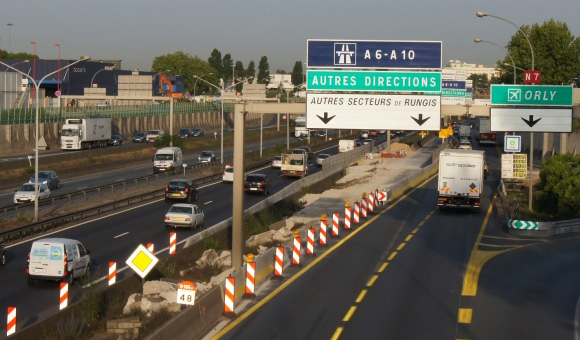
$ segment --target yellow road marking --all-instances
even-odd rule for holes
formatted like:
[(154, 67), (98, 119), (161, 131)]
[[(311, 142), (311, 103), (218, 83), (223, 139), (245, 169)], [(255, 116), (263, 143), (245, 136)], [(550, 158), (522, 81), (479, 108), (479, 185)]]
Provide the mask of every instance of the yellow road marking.
[(355, 306), (351, 306), (349, 310), (345, 316), (342, 321), (344, 322), (348, 322), (356, 310), (358, 308)]
[(425, 225), (423, 224), (427, 221), (424, 220), (422, 221), (418, 224), (419, 227)]
[(331, 338), (331, 340), (337, 340), (340, 336), (343, 330), (343, 328), (342, 327), (338, 327), (335, 332)]
[(397, 252), (392, 252), (390, 256), (389, 256), (387, 260), (391, 261), (392, 260), (394, 259), (397, 254)]
[(401, 251), (399, 250), (403, 249), (403, 247), (407, 244), (403, 242), (404, 243), (402, 243), (397, 247), (397, 251)]
[(412, 234), (414, 234), (418, 232), (419, 228), (415, 228), (412, 232)]
[(378, 275), (373, 275), (369, 281), (367, 282), (367, 286), (369, 287), (373, 285), (378, 278)]
[(459, 311), (458, 318), (458, 322), (460, 323), (467, 324), (471, 323), (472, 319), (472, 315), (473, 311), (471, 308), (460, 308)]
[(362, 301), (366, 295), (367, 292), (369, 292), (365, 289), (363, 289), (355, 301), (357, 303), (363, 302)]
[(388, 265), (388, 263), (386, 262), (382, 264), (378, 271), (380, 273), (382, 273), (384, 270)]
[(409, 242), (413, 236), (414, 235), (408, 235), (405, 240), (407, 242)]

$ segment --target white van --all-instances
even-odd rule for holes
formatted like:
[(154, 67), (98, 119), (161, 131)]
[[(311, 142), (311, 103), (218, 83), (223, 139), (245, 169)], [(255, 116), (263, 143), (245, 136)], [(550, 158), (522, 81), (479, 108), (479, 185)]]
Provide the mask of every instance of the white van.
[(355, 140), (339, 140), (339, 153), (346, 152), (353, 150), (356, 146), (355, 144)]
[(164, 130), (162, 129), (152, 129), (147, 131), (146, 140), (147, 142), (152, 143), (158, 138), (159, 138), (164, 134)]
[(169, 171), (174, 170), (183, 166), (183, 157), (182, 153), (181, 148), (177, 147), (164, 147), (166, 148), (159, 149), (156, 153), (153, 160), (153, 173), (157, 173)]
[(65, 238), (48, 238), (36, 240), (32, 243), (31, 250), (28, 257), (27, 280), (29, 284), (34, 280), (41, 280), (68, 281), (70, 286), (75, 279), (89, 273), (91, 264), (90, 253), (79, 241)]

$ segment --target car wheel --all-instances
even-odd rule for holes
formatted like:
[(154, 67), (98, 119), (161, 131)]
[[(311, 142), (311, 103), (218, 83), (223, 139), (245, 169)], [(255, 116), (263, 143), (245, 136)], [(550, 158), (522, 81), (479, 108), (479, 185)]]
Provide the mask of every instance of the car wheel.
[(0, 265), (5, 265), (6, 263), (6, 256), (4, 252), (0, 257)]
[(59, 189), (60, 187), (60, 182), (57, 182), (56, 189)]
[(69, 286), (72, 286), (74, 283), (74, 273), (75, 272), (71, 271), (68, 276), (67, 279)]
[(90, 273), (91, 263), (89, 262), (86, 267), (85, 270), (85, 274), (84, 272), (83, 279), (85, 279), (87, 281), (88, 281), (90, 277)]

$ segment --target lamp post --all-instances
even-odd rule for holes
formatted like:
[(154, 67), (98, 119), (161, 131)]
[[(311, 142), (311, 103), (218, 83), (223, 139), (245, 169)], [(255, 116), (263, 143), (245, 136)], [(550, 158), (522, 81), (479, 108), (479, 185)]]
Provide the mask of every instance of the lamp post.
[[(535, 70), (534, 59), (534, 53), (532, 45), (529, 39), (525, 33), (521, 29), (521, 28), (511, 21), (504, 18), (488, 14), (487, 12), (478, 11), (476, 14), (477, 17), (483, 17), (487, 16), (502, 20), (511, 24), (518, 29), (519, 32), (524, 36), (527, 41), (530, 48), (531, 56), (531, 65), (532, 71)], [(529, 205), (528, 207), (530, 211), (533, 211), (532, 203), (533, 193), (532, 195), (533, 179), (533, 155), (534, 133), (530, 131), (530, 161), (529, 170), (530, 174), (529, 189)]]
[(501, 46), (495, 43), (479, 38), (475, 38), (474, 41), (475, 43), (479, 43), (483, 42), (486, 43), (491, 44), (503, 50), (509, 57), (511, 59), (514, 70), (513, 84), (515, 85), (516, 83), (516, 68), (515, 63), (511, 55), (508, 51), (508, 50)]
[(90, 57), (85, 56), (78, 60), (64, 67), (57, 69), (57, 70), (47, 74), (37, 83), (36, 81), (27, 74), (16, 69), (15, 68), (0, 61), (0, 65), (1, 64), (24, 76), (33, 81), (35, 86), (36, 98), (35, 130), (35, 169), (34, 174), (35, 180), (34, 184), (35, 188), (34, 211), (34, 222), (38, 222), (38, 189), (39, 191), (38, 182), (38, 168), (39, 154), (38, 150), (39, 138), (39, 104), (40, 106), (39, 97), (39, 88), (44, 80), (50, 76), (55, 74), (62, 70), (70, 67), (82, 61), (90, 60)]
[[(58, 63), (57, 68), (60, 69), (60, 43), (56, 43), (55, 45), (58, 49)], [(60, 97), (60, 70), (58, 71), (57, 80), (57, 90)], [(92, 88), (92, 85), (91, 86)]]
[(194, 83), (194, 88), (193, 95), (195, 101), (195, 91), (197, 82), (199, 79), (204, 77), (208, 75), (212, 75), (213, 73), (211, 72), (209, 73), (207, 73), (199, 77), (195, 75), (192, 76), (197, 79), (196, 80)]
[(8, 29), (8, 52), (11, 52), (11, 27), (14, 25), (11, 23), (7, 23)]
[(33, 59), (33, 83), (37, 82), (36, 81), (36, 41), (32, 41), (29, 43), (33, 44), (34, 48)]

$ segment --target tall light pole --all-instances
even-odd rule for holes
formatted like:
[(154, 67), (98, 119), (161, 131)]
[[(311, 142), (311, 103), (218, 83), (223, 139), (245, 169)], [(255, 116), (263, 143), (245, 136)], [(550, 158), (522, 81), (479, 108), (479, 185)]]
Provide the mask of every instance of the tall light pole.
[(37, 82), (36, 81), (36, 41), (32, 41), (29, 43), (33, 44), (34, 48), (33, 61), (33, 83)]
[(8, 52), (11, 52), (11, 27), (14, 25), (11, 23), (9, 23), (7, 24), (8, 28)]
[(210, 72), (198, 77), (199, 76), (193, 75), (193, 77), (197, 79), (196, 80), (194, 83), (194, 88), (193, 95), (195, 101), (195, 91), (197, 82), (199, 79), (204, 77), (208, 75), (212, 75), (214, 73)]
[[(520, 27), (511, 21), (504, 18), (488, 14), (487, 12), (478, 11), (476, 14), (477, 17), (483, 17), (487, 16), (502, 20), (511, 24), (525, 37), (529, 45), (531, 53), (531, 65), (532, 71), (535, 70), (534, 59), (534, 53), (532, 45), (529, 39), (526, 34), (522, 31)], [(530, 174), (529, 193), (529, 205), (528, 207), (530, 211), (533, 211), (532, 200), (533, 196), (532, 192), (533, 182), (533, 155), (534, 133), (530, 131), (530, 161), (529, 170)]]
[(60, 45), (61, 47), (60, 43), (56, 43), (55, 45), (58, 49), (58, 63), (57, 68), (59, 69), (57, 77), (57, 90), (60, 97)]
[(479, 38), (475, 38), (474, 41), (476, 43), (480, 43), (482, 42), (486, 43), (491, 44), (503, 50), (509, 57), (511, 59), (514, 70), (513, 84), (515, 85), (516, 83), (516, 68), (515, 63), (511, 55), (508, 51), (508, 50), (501, 46), (495, 43)]
[(15, 68), (0, 61), (0, 65), (1, 64), (26, 77), (30, 80), (32, 80), (35, 86), (36, 98), (35, 130), (35, 169), (34, 176), (35, 180), (34, 184), (35, 188), (34, 211), (34, 222), (38, 221), (38, 173), (39, 150), (38, 146), (39, 142), (39, 107), (40, 103), (39, 98), (39, 88), (44, 80), (50, 76), (55, 74), (62, 70), (70, 67), (82, 61), (90, 60), (90, 57), (85, 56), (78, 60), (64, 67), (52, 72), (45, 75), (38, 83), (27, 74), (16, 69)]

